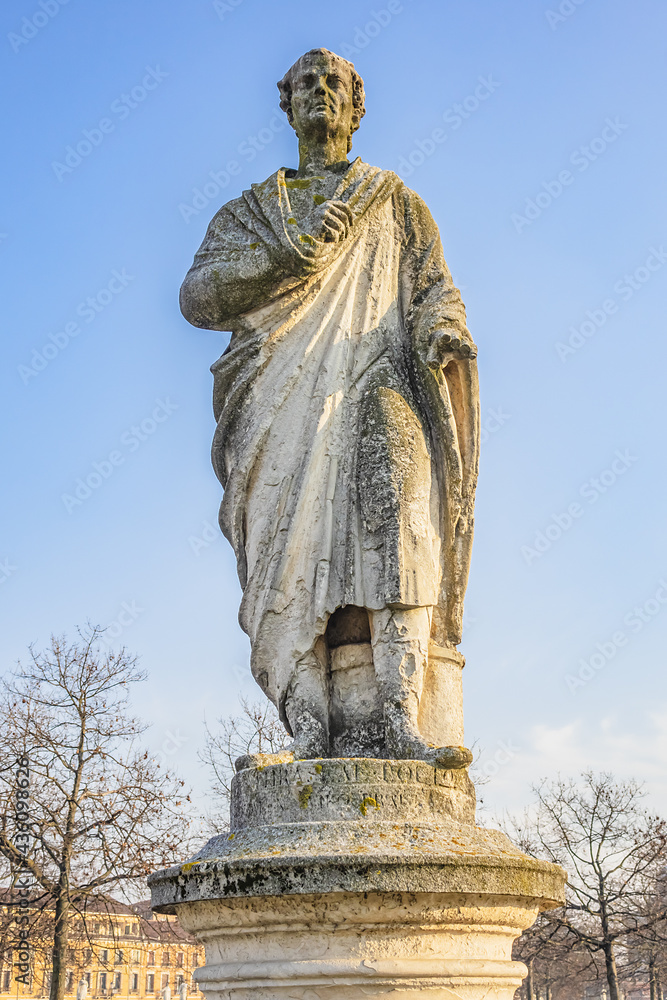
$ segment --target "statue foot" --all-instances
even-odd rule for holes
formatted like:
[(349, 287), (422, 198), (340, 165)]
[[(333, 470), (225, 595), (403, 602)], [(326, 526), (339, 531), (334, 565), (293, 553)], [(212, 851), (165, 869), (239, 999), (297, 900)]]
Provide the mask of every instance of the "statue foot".
[(311, 732), (298, 734), (288, 748), (293, 760), (303, 760), (323, 758), (328, 756), (328, 742), (325, 742), (324, 732), (318, 733)]
[(415, 738), (401, 742), (400, 746), (393, 746), (388, 749), (395, 754), (397, 759), (406, 759), (421, 760), (439, 769), (458, 769), (467, 767), (472, 763), (473, 755), (469, 749), (461, 746), (451, 746), (437, 747)]
[(250, 768), (254, 769), (282, 763), (293, 763), (294, 756), (290, 749), (287, 749), (273, 754), (256, 753), (243, 755), (236, 759), (235, 764), (235, 768), (236, 772)]
[(386, 751), (397, 759), (406, 759), (421, 760), (439, 769), (458, 769), (468, 767), (474, 758), (472, 752), (463, 746), (450, 746), (438, 747), (425, 741), (421, 736), (413, 720), (390, 710), (385, 712)]

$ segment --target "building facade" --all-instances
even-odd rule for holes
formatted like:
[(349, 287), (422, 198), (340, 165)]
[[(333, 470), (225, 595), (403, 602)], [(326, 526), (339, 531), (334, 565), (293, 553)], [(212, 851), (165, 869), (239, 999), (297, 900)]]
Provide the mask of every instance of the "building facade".
[[(187, 996), (199, 993), (192, 974), (204, 961), (204, 950), (180, 925), (176, 916), (152, 915), (148, 902), (131, 906), (109, 898), (87, 902), (84, 914), (75, 913), (71, 919), (68, 945), (66, 991), (67, 996), (124, 1000), (136, 1000), (164, 995), (167, 986), (176, 1000), (183, 984)], [(27, 1000), (48, 997), (51, 977), (49, 927), (51, 916), (47, 907), (33, 915), (28, 951), (30, 956), (27, 984), (19, 981), (18, 956), (10, 928), (0, 955), (0, 999), (13, 997)], [(5, 926), (9, 927), (11, 908), (5, 900), (2, 907), (5, 912)]]

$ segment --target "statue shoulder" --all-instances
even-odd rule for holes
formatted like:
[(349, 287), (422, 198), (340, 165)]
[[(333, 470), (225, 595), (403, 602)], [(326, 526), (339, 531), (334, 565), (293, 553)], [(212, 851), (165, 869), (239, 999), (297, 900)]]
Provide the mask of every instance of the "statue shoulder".
[(406, 239), (416, 239), (419, 244), (440, 239), (439, 229), (425, 201), (413, 190), (408, 187), (401, 179), (397, 177), (398, 183), (395, 193), (396, 212), (401, 214)]

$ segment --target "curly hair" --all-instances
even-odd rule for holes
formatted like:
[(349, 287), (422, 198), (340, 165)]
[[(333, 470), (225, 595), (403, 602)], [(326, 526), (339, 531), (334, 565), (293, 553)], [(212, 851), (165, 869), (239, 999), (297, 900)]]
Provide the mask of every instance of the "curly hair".
[(347, 150), (350, 151), (352, 147), (352, 135), (359, 127), (361, 120), (365, 113), (365, 94), (363, 81), (351, 62), (325, 48), (317, 48), (308, 51), (298, 59), (277, 84), (280, 94), (280, 107), (286, 114), (290, 125), (294, 128), (292, 105), (292, 86), (294, 74), (300, 69), (304, 60), (309, 56), (326, 55), (344, 64), (349, 69), (352, 79), (352, 98), (353, 108), (352, 123), (348, 141)]

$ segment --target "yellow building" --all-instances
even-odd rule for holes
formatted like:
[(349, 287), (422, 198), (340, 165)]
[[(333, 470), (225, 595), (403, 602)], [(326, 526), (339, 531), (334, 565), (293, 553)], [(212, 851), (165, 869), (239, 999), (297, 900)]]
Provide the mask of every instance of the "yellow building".
[[(74, 998), (82, 993), (80, 985), (83, 979), (88, 998), (111, 998), (115, 1000), (136, 1000), (160, 996), (168, 985), (174, 1000), (179, 1000), (179, 990), (184, 983), (187, 996), (198, 992), (193, 976), (195, 969), (204, 963), (204, 950), (180, 925), (175, 916), (152, 915), (148, 901), (130, 906), (108, 897), (87, 901), (85, 923), (79, 914), (72, 917), (67, 958), (66, 994)], [(47, 907), (41, 914), (33, 910), (34, 921), (31, 929), (29, 986), (17, 981), (18, 969), (13, 965), (19, 956), (9, 948), (0, 953), (0, 998), (43, 998), (49, 995), (51, 964), (48, 924), (52, 918)], [(5, 928), (10, 912), (6, 895), (2, 906)], [(9, 945), (14, 935), (10, 930), (6, 940)]]

